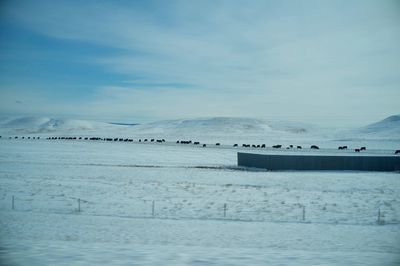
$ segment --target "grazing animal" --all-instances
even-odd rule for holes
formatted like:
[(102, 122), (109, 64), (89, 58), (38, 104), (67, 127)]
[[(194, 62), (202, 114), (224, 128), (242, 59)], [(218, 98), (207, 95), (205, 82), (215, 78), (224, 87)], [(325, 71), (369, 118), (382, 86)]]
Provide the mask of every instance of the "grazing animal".
[(219, 146), (220, 146), (220, 143), (217, 143), (214, 145)]
[(154, 142), (154, 139), (151, 139), (151, 142)]
[(162, 142), (165, 142), (165, 139), (162, 139)]
[(139, 143), (140, 142), (143, 140), (139, 139)]
[(314, 149), (319, 149), (319, 147), (315, 145), (313, 145), (309, 148)]
[(297, 149), (302, 149), (302, 146), (297, 146)]
[(355, 152), (360, 152), (360, 149), (355, 149)]
[(145, 139), (144, 138), (144, 142), (147, 142), (149, 140)]
[(400, 150), (397, 150), (396, 149), (395, 154), (400, 154)]
[(178, 140), (175, 142), (178, 144), (181, 142)]
[(195, 145), (199, 145), (201, 143), (197, 142), (192, 143)]
[(281, 148), (283, 146), (281, 145), (275, 145), (271, 147), (275, 148)]
[(162, 143), (162, 140), (157, 140), (157, 143)]
[(233, 147), (238, 147), (238, 144), (234, 144)]
[(366, 148), (367, 147), (361, 147), (360, 150), (363, 151), (364, 150), (365, 152)]
[(293, 148), (293, 145), (289, 145), (290, 148)]
[(349, 147), (347, 146), (342, 146), (342, 149), (347, 149)]
[(206, 147), (206, 144), (203, 144), (203, 147)]
[(266, 146), (267, 145), (263, 144), (262, 143), (261, 148), (266, 148)]
[(118, 138), (115, 138), (112, 140), (117, 141), (118, 141)]
[(260, 148), (261, 146), (259, 144), (255, 147)]
[(340, 146), (339, 145), (338, 150), (343, 150), (343, 148), (344, 147)]
[(256, 145), (253, 144), (252, 147), (255, 148), (256, 148)]

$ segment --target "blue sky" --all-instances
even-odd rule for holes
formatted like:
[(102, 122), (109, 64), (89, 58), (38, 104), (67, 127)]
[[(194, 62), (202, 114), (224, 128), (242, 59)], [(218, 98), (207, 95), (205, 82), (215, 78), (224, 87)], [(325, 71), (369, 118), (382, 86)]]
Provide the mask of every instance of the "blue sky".
[(275, 120), (301, 121), (327, 125), (362, 125), (399, 113), (400, 87), (400, 1), (378, 1), (2, 1), (0, 5), (0, 115), (27, 115), (92, 119), (104, 121), (142, 122), (167, 119), (224, 116), (261, 118)]

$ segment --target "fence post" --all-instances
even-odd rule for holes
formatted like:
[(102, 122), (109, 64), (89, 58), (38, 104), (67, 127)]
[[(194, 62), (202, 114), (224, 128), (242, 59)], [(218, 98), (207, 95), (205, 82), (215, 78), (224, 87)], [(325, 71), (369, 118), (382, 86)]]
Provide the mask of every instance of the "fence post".
[(81, 211), (80, 202), (81, 201), (79, 197), (78, 200), (78, 212), (80, 212)]
[(305, 221), (305, 207), (303, 204), (302, 209), (302, 220)]
[(377, 222), (379, 225), (383, 225), (384, 224), (384, 220), (381, 219), (381, 215), (382, 217), (381, 212), (379, 207), (378, 212), (378, 218)]
[(227, 205), (225, 202), (224, 205), (224, 219), (226, 216)]
[(153, 200), (152, 203), (152, 215), (154, 218), (155, 214), (155, 200)]
[(15, 198), (13, 194), (12, 196), (12, 210), (16, 209), (15, 208)]

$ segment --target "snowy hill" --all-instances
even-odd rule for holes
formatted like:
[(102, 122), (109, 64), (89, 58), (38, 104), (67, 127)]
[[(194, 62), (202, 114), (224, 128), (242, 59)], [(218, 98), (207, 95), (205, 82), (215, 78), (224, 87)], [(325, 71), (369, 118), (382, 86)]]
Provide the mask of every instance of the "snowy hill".
[(259, 119), (245, 118), (235, 118), (221, 117), (201, 119), (181, 120), (170, 120), (154, 122), (140, 125), (125, 125), (84, 120), (64, 119), (58, 119), (43, 117), (20, 117), (22, 118), (4, 119), (0, 120), (0, 127), (3, 132), (5, 131), (19, 133), (60, 133), (83, 132), (96, 132), (100, 134), (111, 133), (120, 134), (118, 133), (140, 134), (194, 135), (224, 135), (228, 134), (241, 135), (261, 135), (277, 133), (283, 133), (300, 134), (308, 132), (308, 125), (290, 122), (267, 122)]
[(295, 133), (303, 133), (307, 132), (306, 125), (288, 122), (282, 122), (278, 123), (268, 122), (259, 119), (247, 118), (216, 117), (214, 118), (184, 120), (173, 120), (161, 121), (137, 126), (135, 129), (138, 132), (176, 134), (190, 134), (223, 135), (227, 134), (244, 135), (269, 134), (275, 131)]
[(4, 119), (0, 120), (0, 127), (2, 132), (15, 133), (29, 134), (44, 133), (61, 133), (82, 132), (101, 131), (108, 130), (114, 128), (118, 128), (119, 126), (106, 123), (91, 121), (68, 119), (58, 119), (43, 117), (23, 117), (19, 118)]
[(400, 139), (400, 115), (392, 115), (394, 116), (387, 117), (387, 118), (375, 123), (368, 125), (357, 130), (357, 133), (359, 133), (366, 136), (373, 137), (381, 138), (381, 137), (385, 138), (389, 138)]

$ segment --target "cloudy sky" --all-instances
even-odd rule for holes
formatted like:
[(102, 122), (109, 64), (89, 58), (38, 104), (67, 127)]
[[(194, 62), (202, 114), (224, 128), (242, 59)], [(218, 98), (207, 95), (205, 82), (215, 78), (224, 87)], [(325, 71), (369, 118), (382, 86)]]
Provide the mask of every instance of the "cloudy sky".
[(139, 122), (167, 119), (224, 116), (312, 122), (318, 124), (347, 125), (363, 125), (400, 112), (400, 1), (366, 1), (193, 1), (6, 1), (0, 2), (0, 115), (28, 115), (93, 119), (104, 121)]

